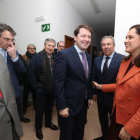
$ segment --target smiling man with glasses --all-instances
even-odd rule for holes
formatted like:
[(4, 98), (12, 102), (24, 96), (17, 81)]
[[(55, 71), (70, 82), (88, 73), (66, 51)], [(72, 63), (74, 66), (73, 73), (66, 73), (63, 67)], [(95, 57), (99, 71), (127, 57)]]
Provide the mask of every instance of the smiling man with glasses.
[[(26, 70), (21, 60), (20, 60), (18, 52), (16, 51), (15, 42), (14, 36), (16, 35), (15, 31), (8, 25), (5, 24), (0, 22), (0, 68), (0, 111), (1, 109), (0, 118), (1, 118), (0, 121), (2, 128), (1, 130), (0, 128), (0, 139), (11, 140), (20, 140), (20, 138), (23, 134), (17, 110), (16, 102), (17, 101), (18, 102), (18, 100), (21, 95), (20, 87), (17, 78), (16, 73), (20, 73), (20, 74), (26, 71)], [(15, 101), (15, 96), (16, 98), (16, 100), (16, 101)]]

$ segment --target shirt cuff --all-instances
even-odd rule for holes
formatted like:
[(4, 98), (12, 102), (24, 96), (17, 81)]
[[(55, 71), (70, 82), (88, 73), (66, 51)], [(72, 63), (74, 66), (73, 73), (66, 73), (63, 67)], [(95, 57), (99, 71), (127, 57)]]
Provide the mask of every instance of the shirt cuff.
[(13, 62), (16, 62), (18, 60), (18, 56), (14, 57), (16, 58), (11, 58)]

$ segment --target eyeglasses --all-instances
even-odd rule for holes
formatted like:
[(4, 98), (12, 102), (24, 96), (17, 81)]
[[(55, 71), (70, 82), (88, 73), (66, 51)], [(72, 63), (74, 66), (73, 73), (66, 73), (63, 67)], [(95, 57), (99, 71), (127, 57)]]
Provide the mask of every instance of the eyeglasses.
[(11, 39), (2, 37), (0, 38), (3, 38), (5, 41), (10, 42), (10, 40), (13, 42), (17, 41), (15, 39)]
[(27, 48), (30, 49), (36, 50), (36, 48)]

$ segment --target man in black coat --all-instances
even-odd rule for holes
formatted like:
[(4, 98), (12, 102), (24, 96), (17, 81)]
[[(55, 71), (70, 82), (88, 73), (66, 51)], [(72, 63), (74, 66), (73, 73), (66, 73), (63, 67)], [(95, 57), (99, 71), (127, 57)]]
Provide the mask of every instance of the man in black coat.
[(53, 54), (56, 43), (55, 40), (48, 38), (47, 38), (44, 43), (44, 49), (40, 52), (34, 55), (30, 62), (29, 66), (28, 67), (27, 76), (31, 86), (36, 92), (36, 110), (35, 121), (36, 135), (38, 139), (43, 139), (43, 135), (41, 130), (42, 126), (42, 119), (44, 111), (45, 111), (45, 127), (48, 127), (52, 129), (53, 130), (58, 130), (58, 127), (52, 123), (52, 119), (51, 117), (52, 113), (52, 109), (54, 102), (54, 97), (52, 89), (52, 85), (53, 81), (52, 82), (53, 72), (53, 66), (55, 58), (55, 55)]

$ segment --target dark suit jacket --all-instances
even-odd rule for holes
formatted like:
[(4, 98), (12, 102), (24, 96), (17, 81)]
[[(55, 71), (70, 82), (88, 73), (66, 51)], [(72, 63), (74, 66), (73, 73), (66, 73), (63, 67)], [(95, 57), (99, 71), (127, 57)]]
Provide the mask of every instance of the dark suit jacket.
[(54, 54), (56, 55), (58, 51), (58, 49), (54, 49)]
[[(95, 58), (94, 62), (93, 71), (92, 81), (95, 81), (100, 84), (105, 84), (116, 83), (116, 79), (119, 68), (122, 60), (124, 56), (115, 52), (110, 64), (109, 68), (105, 77), (104, 79), (101, 72), (101, 65), (103, 57), (103, 55), (100, 56)], [(102, 90), (99, 90), (93, 89), (93, 94), (98, 96), (97, 97), (98, 102), (100, 102), (105, 101), (106, 105), (110, 108), (112, 108), (113, 104), (113, 101), (114, 93), (103, 93)]]
[[(19, 83), (17, 78), (16, 71), (18, 73), (22, 73), (26, 71), (26, 69), (24, 65), (20, 59), (20, 58), (17, 58), (19, 59), (15, 62), (13, 62), (11, 58), (7, 52), (7, 63), (10, 74), (10, 75), (14, 89), (16, 98), (18, 98), (19, 97), (21, 93)], [(19, 57), (18, 53), (17, 51), (17, 53), (18, 57)]]
[(69, 109), (69, 114), (72, 116), (76, 116), (80, 111), (82, 107), (83, 103), (85, 99), (86, 93), (87, 91), (87, 95), (88, 99), (92, 99), (92, 89), (91, 78), (92, 64), (92, 60), (90, 55), (86, 52), (86, 56), (87, 58), (89, 71), (88, 75), (88, 79), (86, 79), (85, 72), (82, 63), (76, 50), (73, 45), (70, 48), (63, 50), (57, 53), (54, 65), (53, 77), (54, 93), (56, 101), (56, 106), (58, 110), (61, 110), (66, 108), (67, 106)]

